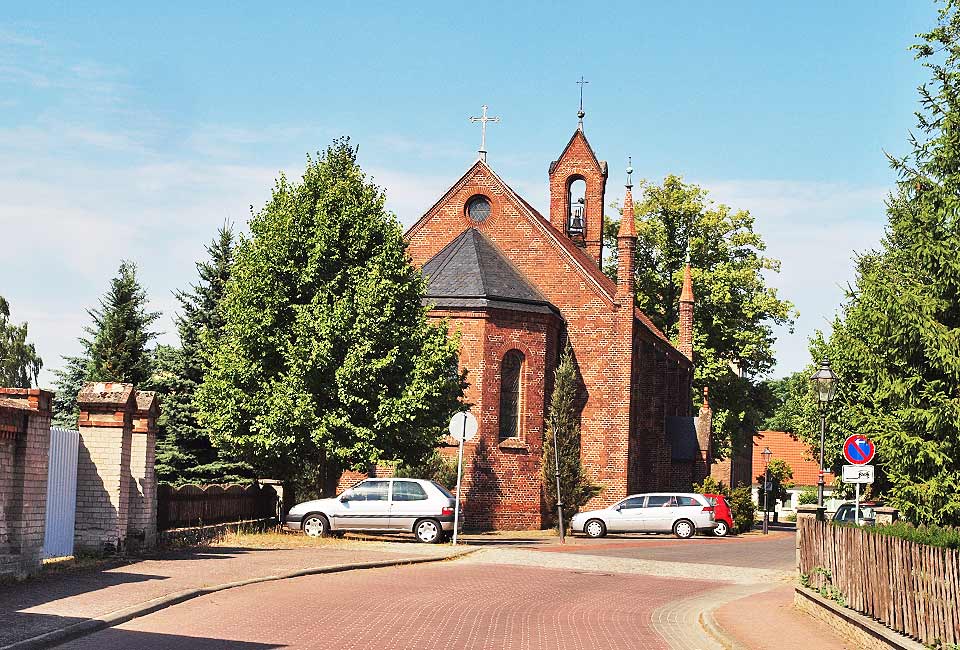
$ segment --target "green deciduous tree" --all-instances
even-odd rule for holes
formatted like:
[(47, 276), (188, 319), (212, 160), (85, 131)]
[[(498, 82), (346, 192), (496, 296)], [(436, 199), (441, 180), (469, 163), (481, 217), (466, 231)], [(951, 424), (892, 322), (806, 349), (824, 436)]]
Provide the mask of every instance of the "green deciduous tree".
[(772, 488), (769, 493), (769, 499), (765, 509), (772, 511), (777, 501), (784, 502), (789, 496), (788, 488), (793, 487), (793, 472), (791, 467), (785, 460), (775, 458), (770, 460), (768, 467), (766, 472), (756, 477), (756, 481), (761, 487), (761, 505), (763, 505), (763, 488), (766, 477), (772, 482)]
[(27, 343), (28, 327), (26, 323), (17, 325), (11, 321), (11, 315), (9, 303), (4, 297), (0, 296), (0, 386), (28, 388), (36, 384), (38, 375), (43, 365), (33, 343)]
[(140, 387), (147, 386), (153, 370), (153, 355), (148, 346), (158, 335), (149, 329), (160, 316), (159, 312), (148, 311), (146, 292), (137, 280), (135, 263), (123, 260), (116, 277), (111, 280), (110, 287), (101, 299), (99, 308), (88, 310), (93, 323), (85, 328), (88, 338), (80, 338), (83, 349), (83, 356), (65, 358), (66, 366), (55, 373), (59, 379), (56, 384), (57, 398), (54, 404), (56, 422), (63, 426), (76, 426), (76, 399), (78, 391), (85, 381), (128, 382)]
[[(750, 213), (710, 201), (706, 190), (670, 174), (660, 185), (644, 181), (635, 208), (637, 234), (636, 285), (638, 306), (674, 341), (678, 340), (679, 305), (685, 261), (691, 264), (695, 297), (694, 336), (695, 378), (694, 400), (699, 400), (703, 387), (708, 387), (714, 414), (714, 452), (720, 458), (728, 452), (731, 441), (739, 443), (759, 427), (764, 416), (768, 397), (765, 386), (757, 381), (774, 367), (774, 325), (792, 325), (796, 313), (791, 303), (778, 297), (776, 290), (766, 285), (764, 273), (779, 272), (779, 261), (764, 255), (765, 244), (754, 228), (754, 218)], [(604, 269), (613, 278), (616, 274), (616, 234), (620, 224), (613, 220), (605, 225), (605, 235), (613, 252)]]
[[(890, 160), (900, 179), (887, 201), (888, 226), (879, 248), (856, 257), (856, 278), (829, 336), (819, 335), (810, 343), (814, 359), (828, 358), (839, 378), (837, 395), (828, 412), (826, 464), (836, 472), (841, 464), (841, 442), (852, 433), (868, 435), (877, 445), (875, 493), (915, 523), (960, 525), (960, 276), (960, 106), (960, 15), (957, 2), (950, 0), (940, 10), (938, 24), (914, 47), (917, 57), (930, 72), (932, 80), (920, 88), (921, 103), (916, 134), (910, 137), (911, 154)], [(798, 399), (807, 401), (799, 433), (813, 445), (819, 445), (819, 428), (812, 396), (808, 393)]]
[(458, 369), (458, 340), (448, 337), (445, 323), (430, 324), (422, 300), (426, 282), (410, 260), (397, 218), (385, 211), (383, 191), (367, 181), (347, 140), (338, 140), (308, 165), (300, 182), (278, 179), (269, 202), (250, 219), (250, 239), (240, 239), (222, 307), (223, 336), (201, 335), (203, 353), (211, 366), (196, 394), (200, 425), (209, 427), (215, 443), (277, 478), (310, 480), (332, 492), (342, 468), (365, 469), (371, 462), (398, 459), (415, 465), (433, 452), (462, 396), (464, 380)]
[[(547, 424), (543, 445), (542, 476), (546, 506), (549, 512), (555, 513), (557, 505), (556, 456), (559, 460), (561, 500), (565, 517), (572, 516), (593, 497), (599, 494), (601, 487), (592, 483), (585, 474), (581, 461), (581, 446), (579, 418), (576, 407), (578, 389), (580, 382), (571, 347), (568, 341), (555, 372), (555, 380), (548, 413)], [(554, 438), (556, 438), (556, 454), (554, 450)]]
[(226, 483), (242, 481), (252, 477), (252, 470), (248, 465), (230, 459), (212, 445), (208, 431), (197, 422), (196, 389), (206, 375), (210, 363), (201, 350), (201, 337), (207, 335), (213, 343), (220, 339), (223, 323), (219, 305), (224, 296), (233, 258), (234, 239), (231, 227), (223, 226), (206, 249), (208, 258), (196, 264), (199, 281), (188, 290), (175, 292), (181, 310), (176, 319), (181, 347), (158, 346), (151, 387), (161, 392), (163, 408), (158, 422), (157, 463), (156, 472), (159, 481), (172, 484), (195, 483)]

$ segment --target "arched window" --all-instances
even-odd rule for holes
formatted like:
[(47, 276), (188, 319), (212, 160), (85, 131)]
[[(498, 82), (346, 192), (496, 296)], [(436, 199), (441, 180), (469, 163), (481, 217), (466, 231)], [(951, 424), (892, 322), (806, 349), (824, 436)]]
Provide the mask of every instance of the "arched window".
[(504, 356), (501, 367), (501, 387), (499, 417), (499, 440), (518, 437), (520, 429), (519, 424), (521, 412), (521, 376), (524, 357), (518, 350), (511, 350)]

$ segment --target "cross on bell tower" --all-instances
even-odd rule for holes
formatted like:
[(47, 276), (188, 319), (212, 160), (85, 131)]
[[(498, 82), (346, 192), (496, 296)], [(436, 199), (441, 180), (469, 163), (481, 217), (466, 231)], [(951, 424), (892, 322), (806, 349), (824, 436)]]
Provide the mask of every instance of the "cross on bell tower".
[(486, 162), (487, 158), (487, 152), (485, 144), (485, 131), (487, 122), (500, 122), (500, 118), (497, 116), (487, 116), (488, 107), (485, 103), (482, 107), (482, 113), (481, 117), (470, 117), (469, 119), (471, 123), (481, 122), (481, 146), (478, 152), (479, 154), (479, 159)]
[(579, 122), (578, 123), (578, 130), (583, 131), (583, 118), (585, 117), (585, 113), (583, 109), (583, 93), (584, 85), (590, 82), (584, 79), (582, 74), (580, 80), (576, 82), (580, 87), (580, 100), (579, 109), (577, 114)]

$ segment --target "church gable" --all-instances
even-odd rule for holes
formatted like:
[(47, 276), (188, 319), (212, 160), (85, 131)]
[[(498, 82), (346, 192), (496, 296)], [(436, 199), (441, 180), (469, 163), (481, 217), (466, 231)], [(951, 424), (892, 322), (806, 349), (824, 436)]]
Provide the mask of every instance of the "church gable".
[[(422, 266), (439, 253), (456, 236), (471, 228), (481, 233), (501, 251), (528, 281), (552, 303), (561, 309), (572, 301), (579, 305), (592, 303), (596, 309), (602, 305), (612, 308), (615, 285), (600, 270), (587, 254), (558, 232), (483, 162), (478, 160), (407, 233), (410, 253), (415, 264)], [(485, 209), (472, 209), (481, 201), (488, 203)]]

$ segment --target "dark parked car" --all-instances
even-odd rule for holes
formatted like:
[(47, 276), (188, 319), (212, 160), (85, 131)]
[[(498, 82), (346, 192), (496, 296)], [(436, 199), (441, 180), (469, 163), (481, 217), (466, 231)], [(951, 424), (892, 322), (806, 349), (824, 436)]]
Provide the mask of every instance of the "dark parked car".
[[(833, 517), (833, 522), (846, 523), (856, 523), (856, 507), (854, 502), (845, 502), (839, 506)], [(875, 525), (875, 509), (879, 504), (872, 502), (860, 502), (860, 524), (867, 526)]]
[(713, 532), (717, 536), (722, 537), (727, 535), (734, 531), (732, 512), (724, 496), (717, 494), (703, 494), (714, 508), (714, 514), (717, 525)]

